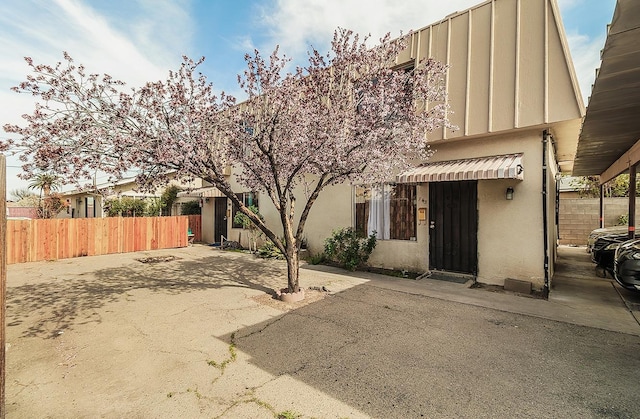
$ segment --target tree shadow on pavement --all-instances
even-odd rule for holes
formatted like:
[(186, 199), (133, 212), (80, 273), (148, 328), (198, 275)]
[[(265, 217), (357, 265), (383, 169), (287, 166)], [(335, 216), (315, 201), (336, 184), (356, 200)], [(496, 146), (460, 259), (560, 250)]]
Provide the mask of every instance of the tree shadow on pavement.
[[(568, 324), (379, 288), (362, 283), (318, 302), (236, 331), (233, 339), (238, 350), (250, 356), (250, 363), (276, 377), (286, 376), (372, 417), (636, 417), (637, 405), (633, 400), (640, 358), (637, 354), (638, 337)], [(271, 391), (281, 391), (283, 398), (310, 400), (315, 395), (299, 391), (303, 386), (286, 387), (276, 383)], [(228, 342), (230, 335), (219, 337)]]
[(222, 254), (191, 260), (182, 259), (161, 263), (150, 264), (133, 261), (126, 264), (78, 274), (71, 274), (62, 278), (53, 277), (48, 281), (7, 288), (7, 327), (24, 327), (21, 337), (56, 338), (63, 330), (73, 328), (74, 324), (98, 323), (102, 321), (96, 310), (109, 303), (125, 299), (131, 290), (146, 290), (153, 293), (162, 293), (171, 295), (231, 287), (247, 288), (272, 294), (274, 288), (286, 282), (286, 264), (274, 261), (258, 259), (243, 254), (231, 255)]

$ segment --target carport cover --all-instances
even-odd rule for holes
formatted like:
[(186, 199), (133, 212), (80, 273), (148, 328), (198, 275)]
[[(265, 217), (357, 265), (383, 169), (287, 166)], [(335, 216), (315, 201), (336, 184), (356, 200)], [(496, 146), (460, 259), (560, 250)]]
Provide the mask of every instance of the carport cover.
[(398, 183), (416, 183), (446, 181), (479, 180), (494, 179), (514, 179), (523, 180), (523, 168), (522, 161), (523, 153), (513, 154), (466, 159), (427, 163), (404, 172), (397, 177)]

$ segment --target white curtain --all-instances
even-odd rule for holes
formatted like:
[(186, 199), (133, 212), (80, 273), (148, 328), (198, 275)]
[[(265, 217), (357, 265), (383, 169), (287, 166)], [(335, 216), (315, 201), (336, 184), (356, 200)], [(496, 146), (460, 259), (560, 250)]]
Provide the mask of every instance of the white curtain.
[(378, 239), (387, 240), (390, 238), (390, 209), (391, 185), (372, 185), (371, 190), (371, 197), (369, 205), (369, 213), (367, 230), (367, 234), (370, 235), (375, 231)]

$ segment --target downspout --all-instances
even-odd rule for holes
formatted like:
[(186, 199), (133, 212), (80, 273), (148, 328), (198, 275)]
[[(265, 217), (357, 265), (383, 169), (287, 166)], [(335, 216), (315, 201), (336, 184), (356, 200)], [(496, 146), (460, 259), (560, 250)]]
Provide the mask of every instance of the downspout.
[(544, 260), (544, 282), (543, 295), (545, 299), (548, 298), (549, 290), (549, 261), (548, 228), (547, 194), (548, 196), (547, 187), (547, 157), (548, 143), (550, 135), (547, 129), (543, 131), (542, 148), (542, 205), (543, 227), (543, 238)]

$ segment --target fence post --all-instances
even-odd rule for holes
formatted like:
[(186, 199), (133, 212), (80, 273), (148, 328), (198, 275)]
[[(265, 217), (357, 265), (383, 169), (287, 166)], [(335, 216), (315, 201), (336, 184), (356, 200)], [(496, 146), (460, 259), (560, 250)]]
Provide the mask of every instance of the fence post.
[(0, 259), (0, 419), (5, 418), (5, 388), (6, 360), (5, 347), (6, 349), (5, 325), (6, 295), (6, 237), (7, 233), (6, 226), (6, 164), (4, 155), (0, 155), (0, 248), (1, 252)]

